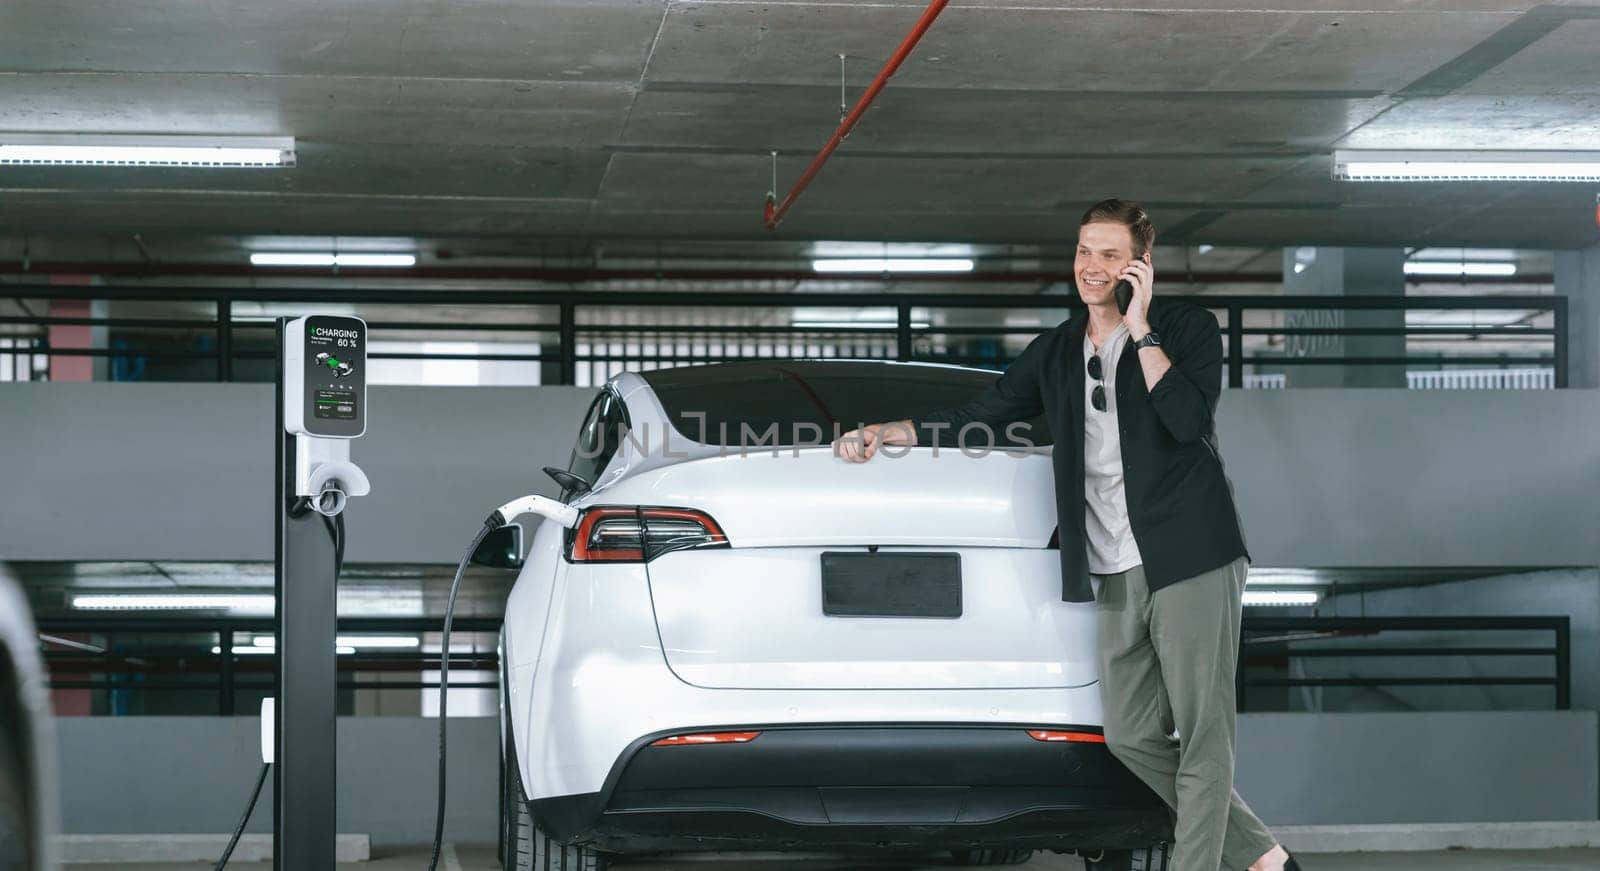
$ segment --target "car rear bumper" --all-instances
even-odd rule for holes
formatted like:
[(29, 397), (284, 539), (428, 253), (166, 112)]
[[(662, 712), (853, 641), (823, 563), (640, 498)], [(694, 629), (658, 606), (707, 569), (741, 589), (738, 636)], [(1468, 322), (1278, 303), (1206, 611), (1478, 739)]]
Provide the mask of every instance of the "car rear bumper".
[(619, 760), (602, 793), (536, 799), (530, 806), (539, 825), (557, 839), (620, 852), (756, 848), (826, 848), (961, 849), (975, 847), (1110, 849), (1144, 846), (1170, 838), (1170, 818), (1162, 802), (1111, 756), (1103, 743), (1045, 743), (1028, 736), (1027, 727), (895, 726), (738, 727), (763, 733), (748, 744), (650, 747), (659, 734), (641, 739)]

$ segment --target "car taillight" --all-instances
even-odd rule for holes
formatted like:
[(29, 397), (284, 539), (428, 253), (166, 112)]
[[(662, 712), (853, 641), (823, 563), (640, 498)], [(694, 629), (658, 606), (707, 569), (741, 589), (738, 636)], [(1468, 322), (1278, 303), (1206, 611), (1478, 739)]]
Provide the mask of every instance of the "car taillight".
[(571, 558), (575, 562), (643, 562), (673, 550), (710, 546), (727, 546), (728, 540), (717, 524), (706, 513), (690, 509), (668, 508), (597, 507), (586, 510), (574, 532)]
[(1077, 731), (1049, 730), (1028, 730), (1026, 734), (1038, 741), (1052, 743), (1064, 742), (1073, 743), (1106, 743), (1104, 735), (1097, 733)]
[(575, 531), (572, 555), (573, 561), (643, 561), (641, 526), (638, 510), (633, 508), (594, 508), (584, 513)]
[(682, 746), (693, 745), (746, 743), (753, 740), (761, 734), (759, 731), (747, 732), (702, 733), (673, 736), (655, 741), (649, 746)]

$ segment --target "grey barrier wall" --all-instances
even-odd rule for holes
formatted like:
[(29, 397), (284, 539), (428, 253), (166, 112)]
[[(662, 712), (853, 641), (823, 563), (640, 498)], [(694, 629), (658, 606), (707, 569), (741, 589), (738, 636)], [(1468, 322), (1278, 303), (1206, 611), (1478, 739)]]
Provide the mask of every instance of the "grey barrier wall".
[[(77, 561), (139, 559), (223, 561), (272, 560), (274, 387), (260, 384), (41, 384), (0, 385), (0, 477), (9, 493), (0, 503), (0, 559)], [(370, 387), (368, 434), (352, 443), (352, 458), (371, 478), (372, 493), (355, 501), (347, 513), (348, 561), (453, 564), (487, 514), (498, 505), (529, 492), (555, 494), (541, 466), (567, 466), (576, 431), (595, 391), (571, 387), (511, 388), (436, 388)]]
[[(260, 722), (258, 717), (69, 717), (56, 720), (61, 765), (62, 831), (67, 834), (188, 833), (230, 833), (238, 821), (260, 768)], [(337, 832), (370, 835), (373, 846), (430, 842), (436, 810), (437, 720), (412, 717), (355, 717), (338, 719)], [(448, 758), (446, 838), (464, 843), (495, 843), (498, 810), (499, 723), (495, 718), (452, 718), (448, 732)], [(246, 832), (272, 832), (272, 781), (269, 777)]]
[[(1256, 566), (1463, 566), (1486, 567), (1589, 566), (1600, 564), (1596, 494), (1600, 488), (1600, 391), (1436, 391), (1310, 389), (1295, 391), (1227, 391), (1218, 413), (1219, 434)], [(272, 387), (258, 384), (0, 384), (0, 477), (9, 492), (0, 503), (0, 560), (270, 560)], [(375, 387), (370, 391), (370, 434), (356, 442), (352, 453), (373, 480), (373, 494), (358, 501), (348, 515), (351, 561), (451, 563), (489, 509), (520, 494), (555, 491), (539, 467), (567, 464), (579, 422), (594, 391), (575, 387)]]

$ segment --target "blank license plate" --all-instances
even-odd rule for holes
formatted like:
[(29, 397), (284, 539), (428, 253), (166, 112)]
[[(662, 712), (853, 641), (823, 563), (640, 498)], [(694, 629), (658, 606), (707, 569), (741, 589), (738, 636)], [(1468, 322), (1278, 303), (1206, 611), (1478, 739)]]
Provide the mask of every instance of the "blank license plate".
[(962, 590), (959, 553), (910, 554), (902, 553), (824, 552), (821, 556), (823, 614), (831, 616), (958, 618), (962, 613)]

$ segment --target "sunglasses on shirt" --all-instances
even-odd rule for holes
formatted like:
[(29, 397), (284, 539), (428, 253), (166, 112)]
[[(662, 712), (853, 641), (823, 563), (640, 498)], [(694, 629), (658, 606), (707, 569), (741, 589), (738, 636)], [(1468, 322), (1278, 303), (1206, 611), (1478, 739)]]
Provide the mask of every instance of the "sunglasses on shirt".
[(1091, 394), (1091, 404), (1096, 411), (1107, 412), (1107, 402), (1105, 388), (1103, 381), (1103, 371), (1101, 359), (1097, 354), (1089, 358), (1087, 362), (1087, 371), (1091, 378), (1097, 382)]

